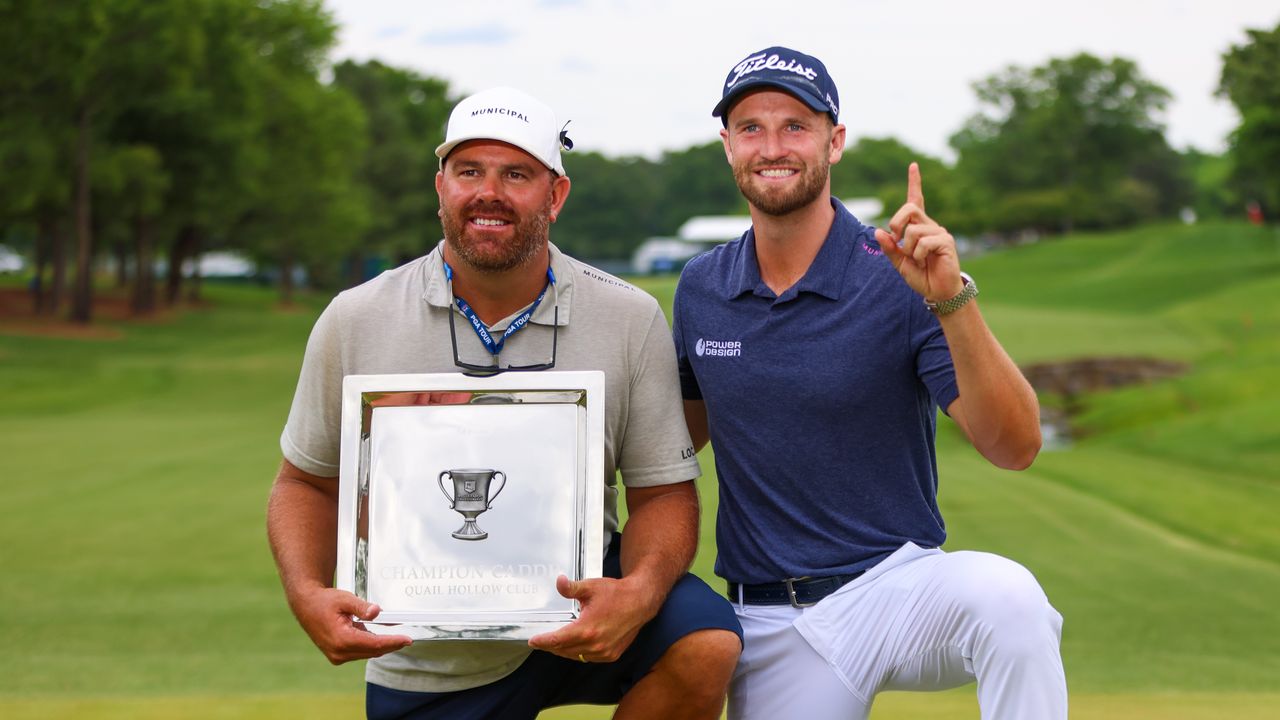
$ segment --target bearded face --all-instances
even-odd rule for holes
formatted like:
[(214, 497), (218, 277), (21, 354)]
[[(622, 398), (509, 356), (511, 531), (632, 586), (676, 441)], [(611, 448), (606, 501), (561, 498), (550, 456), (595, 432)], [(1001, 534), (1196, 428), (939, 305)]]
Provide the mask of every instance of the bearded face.
[[(830, 167), (829, 159), (822, 154), (812, 163), (806, 163), (798, 159), (788, 159), (785, 163), (771, 162), (762, 162), (757, 158), (735, 159), (732, 169), (735, 180), (740, 190), (752, 206), (771, 216), (783, 216), (808, 205), (824, 195)], [(782, 186), (760, 178), (760, 173), (779, 173), (792, 171), (799, 176), (792, 182)]]
[(753, 211), (773, 216), (784, 216), (823, 201), (828, 190), (831, 163), (839, 159), (844, 140), (844, 127), (834, 124), (827, 114), (813, 110), (788, 92), (767, 88), (746, 92), (729, 110), (721, 137), (738, 187), (751, 204)]
[(449, 154), (436, 177), (436, 188), (440, 201), (440, 216), (449, 253), (461, 263), (482, 272), (502, 273), (522, 267), (546, 252), (550, 227), (570, 191), (568, 178), (556, 175), (538, 160), (521, 149), (501, 141), (478, 139), (462, 143)]
[[(543, 204), (522, 215), (503, 200), (473, 200), (461, 208), (442, 207), (441, 217), (445, 239), (449, 247), (462, 261), (479, 270), (491, 272), (501, 272), (517, 268), (531, 260), (548, 241), (553, 199), (549, 192)], [(506, 223), (513, 229), (504, 240), (495, 239), (492, 233), (484, 232), (472, 227), (472, 223), (494, 228)]]

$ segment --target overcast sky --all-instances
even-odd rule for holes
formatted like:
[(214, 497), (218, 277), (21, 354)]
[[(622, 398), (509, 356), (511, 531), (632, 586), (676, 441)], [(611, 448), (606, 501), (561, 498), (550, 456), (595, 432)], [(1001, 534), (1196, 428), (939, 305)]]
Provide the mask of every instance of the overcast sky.
[(468, 93), (498, 85), (516, 86), (546, 101), (566, 121), (577, 147), (613, 155), (655, 155), (716, 139), (720, 121), (709, 116), (729, 68), (750, 53), (772, 45), (787, 45), (820, 58), (836, 81), (850, 138), (894, 136), (921, 151), (952, 160), (947, 140), (978, 108), (971, 85), (1013, 64), (1028, 67), (1084, 51), (1106, 58), (1123, 57), (1136, 61), (1143, 75), (1170, 90), (1174, 97), (1162, 118), (1173, 146), (1219, 152), (1238, 119), (1231, 105), (1214, 97), (1224, 51), (1244, 41), (1246, 28), (1274, 29), (1280, 21), (1278, 0), (847, 0), (736, 0), (732, 2), (685, 0), (325, 0), (341, 28), (334, 59), (374, 59), (448, 80), (455, 93)]

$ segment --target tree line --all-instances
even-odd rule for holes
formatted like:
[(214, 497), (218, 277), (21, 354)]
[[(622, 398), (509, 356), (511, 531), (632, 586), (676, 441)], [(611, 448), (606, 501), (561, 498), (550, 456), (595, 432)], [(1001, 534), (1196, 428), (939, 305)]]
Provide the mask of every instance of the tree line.
[[(200, 295), (200, 277), (182, 273), (203, 252), (236, 249), (272, 270), (287, 301), (298, 268), (316, 285), (339, 288), (360, 281), (374, 268), (418, 256), (440, 238), (434, 149), (442, 140), (449, 110), (461, 95), (445, 81), (374, 61), (329, 63), (338, 28), (319, 0), (96, 0), (92, 3), (0, 0), (0, 239), (33, 258), (31, 293), (35, 311), (90, 322), (97, 261), (109, 256), (137, 314)], [(1250, 30), (1247, 42), (1226, 52), (1218, 92), (1240, 110), (1241, 121), (1224, 156), (1171, 149), (1158, 118), (1171, 96), (1129, 60), (1080, 54), (1032, 68), (1010, 67), (974, 85), (982, 109), (950, 138), (956, 162), (926, 156), (893, 138), (860, 138), (832, 170), (833, 192), (839, 197), (876, 196), (896, 207), (906, 164), (918, 160), (930, 182), (930, 207), (954, 232), (1001, 237), (1120, 226), (1174, 216), (1190, 206), (1202, 217), (1236, 213), (1251, 201), (1269, 218), (1280, 210), (1280, 26), (1270, 31)], [(670, 236), (691, 215), (746, 212), (717, 140), (650, 159), (576, 151), (565, 158), (574, 186), (570, 208), (555, 225), (554, 240), (565, 250), (585, 258), (625, 258), (649, 236)]]

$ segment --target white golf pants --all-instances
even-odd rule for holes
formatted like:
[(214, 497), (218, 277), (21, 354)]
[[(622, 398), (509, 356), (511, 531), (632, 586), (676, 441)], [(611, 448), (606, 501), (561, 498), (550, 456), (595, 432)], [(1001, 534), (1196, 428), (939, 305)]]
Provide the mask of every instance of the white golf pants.
[(1011, 560), (985, 552), (926, 550), (909, 543), (849, 584), (810, 608), (734, 604), (745, 633), (745, 646), (730, 688), (728, 716), (731, 720), (860, 720), (868, 717), (876, 693), (882, 690), (944, 690), (975, 681), (983, 720), (1065, 720), (1068, 711), (1065, 677), (1059, 649), (1062, 619), (1029, 571)]

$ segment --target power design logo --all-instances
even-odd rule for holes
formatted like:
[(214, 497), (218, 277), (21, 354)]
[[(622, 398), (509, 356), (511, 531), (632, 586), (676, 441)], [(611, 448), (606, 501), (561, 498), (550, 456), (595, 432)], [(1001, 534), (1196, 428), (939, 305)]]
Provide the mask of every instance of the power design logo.
[(737, 357), (742, 355), (742, 345), (740, 341), (709, 340), (699, 338), (695, 347), (696, 354), (700, 357), (708, 356), (715, 357)]

